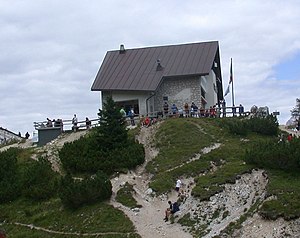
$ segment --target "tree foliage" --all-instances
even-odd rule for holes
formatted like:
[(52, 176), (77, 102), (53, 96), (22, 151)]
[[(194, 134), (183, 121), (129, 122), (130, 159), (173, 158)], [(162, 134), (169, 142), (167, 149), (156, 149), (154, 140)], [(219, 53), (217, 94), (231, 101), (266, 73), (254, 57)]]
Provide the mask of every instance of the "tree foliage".
[(59, 195), (63, 204), (67, 207), (75, 209), (85, 204), (91, 204), (96, 202), (100, 202), (110, 198), (112, 191), (112, 186), (110, 181), (108, 177), (104, 173), (99, 171), (94, 175), (89, 177), (82, 180), (78, 179), (73, 179), (69, 173), (61, 179), (61, 183)]
[(96, 173), (99, 169), (110, 175), (118, 170), (131, 169), (144, 162), (144, 147), (128, 136), (128, 132), (126, 128), (126, 123), (124, 117), (120, 114), (120, 109), (110, 96), (104, 104), (103, 110), (99, 110), (99, 115), (100, 125), (94, 129), (90, 135), (73, 142), (64, 144), (63, 148), (60, 150), (59, 155), (62, 163), (66, 171), (73, 173)]
[(300, 98), (296, 98), (296, 105), (291, 111), (291, 115), (296, 118), (299, 119), (300, 119)]
[(252, 148), (247, 150), (245, 156), (245, 161), (248, 163), (255, 164), (262, 168), (268, 168), (279, 169), (288, 171), (295, 170), (300, 170), (300, 139), (295, 137), (290, 141), (277, 141), (279, 140), (271, 141), (265, 141), (254, 144)]
[(219, 124), (222, 127), (224, 127), (228, 129), (230, 133), (243, 136), (247, 135), (248, 132), (255, 132), (259, 134), (270, 136), (273, 136), (278, 134), (278, 125), (279, 125), (276, 117), (272, 115), (268, 115), (268, 116), (263, 118), (255, 117), (248, 119), (236, 117), (230, 118), (224, 118), (220, 119)]
[(98, 114), (100, 122), (100, 126), (96, 128), (95, 132), (95, 141), (102, 151), (107, 151), (111, 151), (110, 150), (123, 147), (127, 145), (128, 136), (126, 126), (126, 122), (124, 116), (120, 112), (120, 107), (113, 101), (112, 97), (108, 97), (106, 101), (103, 106), (103, 110), (99, 110)]
[(2, 152), (0, 152), (0, 202), (5, 202), (13, 200), (19, 196), (21, 192), (21, 186), (19, 172), (17, 162), (17, 157), (20, 150), (20, 149), (15, 148), (11, 148), (6, 151)]
[(24, 168), (22, 179), (22, 192), (24, 196), (30, 199), (35, 200), (42, 200), (47, 199), (53, 197), (57, 195), (58, 185), (58, 175), (52, 170), (50, 162), (44, 158), (39, 158), (38, 162), (34, 160)]

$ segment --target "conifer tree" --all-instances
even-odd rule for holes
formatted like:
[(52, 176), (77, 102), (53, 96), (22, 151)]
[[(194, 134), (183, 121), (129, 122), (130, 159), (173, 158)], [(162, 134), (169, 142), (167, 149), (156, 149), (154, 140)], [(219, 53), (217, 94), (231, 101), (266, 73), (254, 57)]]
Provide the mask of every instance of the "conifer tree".
[(125, 119), (120, 112), (120, 108), (114, 101), (111, 97), (107, 97), (106, 102), (104, 102), (102, 111), (100, 108), (98, 115), (99, 116), (100, 126), (96, 130), (96, 139), (97, 147), (102, 149), (102, 151), (106, 152), (114, 149), (121, 148), (127, 146), (128, 138)]
[(295, 119), (300, 120), (300, 98), (297, 98), (296, 101), (296, 106), (291, 110), (291, 114)]

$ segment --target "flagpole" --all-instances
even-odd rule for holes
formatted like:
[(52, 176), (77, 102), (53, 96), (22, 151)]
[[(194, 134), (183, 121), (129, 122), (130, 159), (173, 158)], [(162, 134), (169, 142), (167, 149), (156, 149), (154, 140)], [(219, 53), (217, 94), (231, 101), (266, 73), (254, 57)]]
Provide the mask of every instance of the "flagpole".
[(233, 88), (234, 90), (233, 83), (233, 76), (232, 61), (232, 57), (231, 59), (230, 74), (230, 80), (232, 84), (232, 106), (234, 107), (235, 106), (234, 99), (234, 92)]

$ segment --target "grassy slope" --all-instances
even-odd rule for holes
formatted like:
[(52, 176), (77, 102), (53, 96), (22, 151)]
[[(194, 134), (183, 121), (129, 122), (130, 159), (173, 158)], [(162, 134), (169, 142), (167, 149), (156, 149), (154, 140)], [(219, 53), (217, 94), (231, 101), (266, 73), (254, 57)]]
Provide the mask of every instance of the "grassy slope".
[[(49, 201), (38, 203), (34, 203), (30, 201), (20, 200), (7, 204), (1, 205), (0, 212), (0, 219), (3, 223), (1, 227), (4, 228), (9, 235), (9, 237), (74, 237), (71, 235), (66, 236), (57, 234), (57, 235), (41, 231), (31, 230), (25, 227), (10, 225), (15, 222), (27, 224), (33, 224), (38, 227), (42, 227), (53, 231), (86, 233), (117, 232), (124, 233), (124, 235), (119, 234), (115, 236), (111, 235), (103, 236), (104, 237), (127, 237), (127, 233), (132, 233), (131, 237), (140, 237), (134, 233), (134, 227), (130, 220), (120, 211), (104, 203), (87, 206), (81, 208), (75, 211), (63, 209), (59, 199), (53, 199)], [(96, 237), (92, 235), (89, 237)]]
[[(155, 174), (154, 178), (150, 186), (159, 193), (163, 193), (168, 191), (174, 187), (175, 180), (180, 176), (189, 176), (194, 177), (196, 181), (200, 174), (210, 169), (210, 162), (213, 161), (218, 165), (222, 161), (226, 161), (222, 168), (212, 175), (208, 175), (201, 178), (197, 184), (193, 191), (193, 195), (205, 199), (216, 192), (222, 187), (217, 186), (229, 182), (234, 181), (236, 175), (249, 170), (252, 167), (247, 165), (242, 161), (242, 156), (245, 149), (249, 143), (241, 141), (239, 137), (230, 135), (223, 129), (216, 125), (215, 119), (201, 119), (190, 118), (186, 119), (179, 119), (169, 120), (162, 124), (159, 131), (156, 135), (156, 144), (159, 148), (159, 155), (147, 167), (148, 171)], [(201, 159), (184, 165), (184, 163), (193, 157), (194, 153), (199, 153), (203, 148), (211, 145), (216, 142), (223, 144), (219, 148), (214, 150), (207, 154), (201, 156)], [(170, 167), (183, 165), (179, 168), (169, 171)], [(211, 187), (208, 195), (206, 187)]]
[[(77, 237), (79, 236), (71, 233), (85, 233), (92, 234), (84, 237), (95, 237), (95, 233), (107, 233), (100, 236), (102, 237), (108, 238), (113, 237), (140, 237), (135, 231), (133, 224), (123, 212), (114, 208), (106, 203), (100, 203), (83, 207), (77, 210), (69, 210), (64, 208), (59, 198), (52, 199), (47, 201), (39, 202), (34, 202), (20, 198), (18, 200), (0, 205), (0, 230), (4, 229), (9, 237), (66, 237)], [(31, 163), (32, 159), (29, 158), (34, 152), (31, 147), (30, 149), (21, 150), (21, 152), (18, 156), (18, 163), (22, 164)], [(56, 232), (66, 232), (71, 234), (59, 234), (47, 232), (41, 230), (31, 229), (28, 227), (17, 225), (15, 223), (29, 224)]]
[[(164, 122), (157, 133), (154, 144), (159, 148), (160, 153), (147, 167), (148, 171), (154, 174), (153, 181), (149, 185), (159, 193), (170, 191), (174, 186), (176, 179), (181, 175), (194, 177), (197, 182), (192, 194), (204, 200), (221, 189), (221, 184), (234, 181), (236, 176), (254, 167), (244, 163), (243, 156), (245, 149), (257, 140), (266, 140), (270, 138), (252, 134), (243, 138), (229, 134), (225, 129), (220, 128), (218, 120), (214, 119), (189, 119), (171, 119)], [(110, 232), (119, 232), (125, 234), (109, 234), (100, 237), (127, 237), (127, 233), (131, 233), (129, 237), (138, 237), (130, 220), (120, 211), (104, 203), (87, 206), (75, 211), (65, 210), (58, 198), (40, 203), (34, 203), (24, 200), (20, 200), (0, 206), (0, 229), (5, 229), (10, 237), (79, 237), (75, 235), (68, 235), (50, 234), (43, 231), (32, 230), (26, 227), (12, 225), (16, 222), (30, 224), (57, 231), (89, 233)], [(288, 219), (300, 216), (300, 202), (299, 175), (272, 170), (268, 171), (270, 179), (268, 187), (268, 193), (277, 196), (278, 200), (266, 203), (261, 209), (262, 214), (271, 217), (283, 216)], [(202, 155), (200, 160), (185, 164), (195, 153), (199, 153), (203, 148), (211, 145), (216, 142), (220, 142), (223, 146), (205, 155)], [(199, 179), (199, 174), (209, 169), (211, 160), (218, 165), (225, 161), (221, 168), (213, 174), (207, 174)]]
[[(223, 129), (219, 126), (222, 121), (215, 119), (190, 119), (178, 119), (168, 120), (162, 124), (156, 135), (156, 145), (159, 149), (159, 155), (147, 167), (148, 171), (154, 174), (153, 180), (150, 185), (157, 193), (162, 193), (170, 191), (174, 186), (176, 179), (180, 176), (190, 176), (194, 178), (196, 182), (196, 187), (192, 190), (193, 195), (203, 200), (209, 199), (209, 197), (223, 189), (221, 185), (225, 183), (233, 183), (238, 175), (240, 175), (254, 168), (254, 165), (248, 165), (243, 161), (244, 151), (257, 141), (270, 140), (270, 137), (252, 134), (243, 137), (230, 134), (226, 129)], [(299, 174), (282, 172), (282, 171), (267, 170), (270, 180), (267, 188), (269, 195), (275, 195), (278, 199), (274, 201), (266, 202), (261, 209), (261, 214), (269, 218), (275, 218), (282, 216), (287, 219), (300, 217), (300, 201)], [(185, 164), (195, 153), (198, 153), (205, 147), (212, 144), (214, 142), (220, 142), (222, 146), (204, 155), (197, 161)], [(218, 165), (221, 161), (225, 162), (215, 173), (208, 173), (200, 179), (199, 174), (210, 169), (210, 161), (214, 161)], [(169, 169), (180, 164), (182, 167), (169, 171)]]

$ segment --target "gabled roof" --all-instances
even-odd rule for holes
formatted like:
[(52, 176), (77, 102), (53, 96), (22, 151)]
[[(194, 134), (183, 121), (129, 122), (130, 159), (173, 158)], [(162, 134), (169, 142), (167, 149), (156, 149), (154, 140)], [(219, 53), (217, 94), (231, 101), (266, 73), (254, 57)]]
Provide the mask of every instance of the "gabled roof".
[[(211, 41), (213, 42), (192, 43), (188, 44), (163, 46), (132, 49), (128, 49), (122, 52), (120, 50), (108, 51), (100, 68), (92, 86), (91, 91), (127, 90), (150, 91), (155, 91), (160, 83), (163, 77), (189, 76), (202, 75), (208, 75), (212, 67), (215, 57), (220, 68), (219, 51), (218, 41)], [(160, 60), (161, 66), (164, 67), (160, 70), (157, 70), (157, 60)]]

